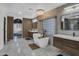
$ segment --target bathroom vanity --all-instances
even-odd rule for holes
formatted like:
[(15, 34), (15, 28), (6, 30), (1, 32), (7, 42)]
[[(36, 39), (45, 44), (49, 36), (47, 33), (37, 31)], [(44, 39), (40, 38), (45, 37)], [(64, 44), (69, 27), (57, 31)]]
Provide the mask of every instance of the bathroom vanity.
[(79, 37), (75, 37), (67, 35), (57, 34), (53, 36), (55, 37), (54, 38), (53, 45), (58, 48), (67, 53), (74, 56), (79, 56)]

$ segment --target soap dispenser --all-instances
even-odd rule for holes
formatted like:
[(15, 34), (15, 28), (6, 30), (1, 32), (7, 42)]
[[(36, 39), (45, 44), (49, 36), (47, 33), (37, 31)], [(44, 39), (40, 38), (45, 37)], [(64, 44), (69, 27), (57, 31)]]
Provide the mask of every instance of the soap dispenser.
[(75, 32), (73, 32), (73, 38), (75, 36)]

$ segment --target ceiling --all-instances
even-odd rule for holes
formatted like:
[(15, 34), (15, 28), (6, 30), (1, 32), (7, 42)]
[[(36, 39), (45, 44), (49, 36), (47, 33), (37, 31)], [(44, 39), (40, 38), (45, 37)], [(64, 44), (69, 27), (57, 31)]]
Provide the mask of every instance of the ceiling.
[(4, 3), (5, 9), (6, 7), (6, 13), (7, 11), (6, 15), (17, 17), (23, 17), (30, 18), (34, 18), (36, 15), (36, 10), (39, 9), (44, 9), (46, 11), (56, 8), (65, 4), (66, 3)]

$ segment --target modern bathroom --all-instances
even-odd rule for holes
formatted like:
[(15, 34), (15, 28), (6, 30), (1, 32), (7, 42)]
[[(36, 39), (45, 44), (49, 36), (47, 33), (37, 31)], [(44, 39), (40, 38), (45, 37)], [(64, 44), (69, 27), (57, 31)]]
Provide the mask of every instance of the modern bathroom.
[[(19, 4), (17, 3), (3, 3), (1, 4), (0, 2), (1, 17), (0, 15), (1, 19), (0, 26), (1, 26), (0, 31), (1, 31), (0, 35), (2, 35), (2, 40), (0, 40), (0, 56), (79, 56), (79, 46), (78, 48), (79, 44), (79, 4), (77, 3), (28, 3), (30, 4), (26, 3)], [(3, 30), (4, 28), (4, 32)]]

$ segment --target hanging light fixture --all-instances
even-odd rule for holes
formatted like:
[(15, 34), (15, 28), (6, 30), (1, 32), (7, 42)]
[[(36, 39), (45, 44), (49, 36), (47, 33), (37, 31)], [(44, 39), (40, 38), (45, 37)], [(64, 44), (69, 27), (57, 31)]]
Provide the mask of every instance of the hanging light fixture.
[(45, 10), (41, 9), (37, 9), (36, 12), (37, 15), (40, 15), (44, 14)]

